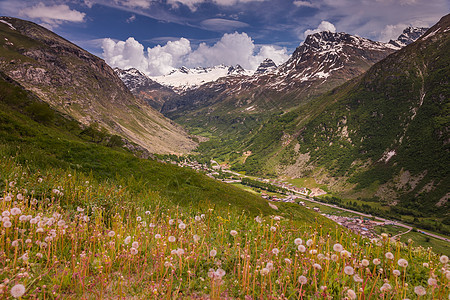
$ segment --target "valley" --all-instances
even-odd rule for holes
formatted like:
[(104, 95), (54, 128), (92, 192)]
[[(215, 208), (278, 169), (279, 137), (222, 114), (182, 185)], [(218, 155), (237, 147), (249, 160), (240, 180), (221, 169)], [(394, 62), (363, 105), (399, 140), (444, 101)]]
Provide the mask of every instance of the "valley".
[[(116, 1), (112, 5), (87, 1), (81, 4), (42, 1), (32, 7), (23, 2), (20, 14), (33, 21), (8, 16), (0, 17), (0, 299), (432, 299), (450, 298), (450, 167), (450, 15), (444, 16), (430, 28), (409, 26), (396, 38), (379, 41), (337, 30), (333, 24), (323, 19), (317, 28), (294, 33), (301, 41), (288, 55), (282, 41), (271, 40), (276, 44), (259, 44), (239, 28), (253, 29), (252, 20), (217, 12), (236, 9), (222, 2), (174, 1)], [(102, 37), (115, 24), (122, 24), (115, 38), (94, 38), (85, 32), (78, 37), (84, 47), (102, 47), (101, 58), (77, 45), (65, 30), (77, 22), (78, 28), (91, 28), (101, 14), (103, 23), (95, 28)], [(159, 36), (146, 40), (147, 49), (133, 37), (122, 40), (131, 27), (151, 33), (160, 30)], [(323, 9), (307, 1), (293, 1), (289, 7), (309, 11)], [(377, 28), (378, 32), (392, 37), (404, 23)], [(234, 2), (235, 7), (267, 7), (267, 1)], [(192, 36), (191, 40), (162, 34), (169, 27)], [(214, 13), (196, 25), (192, 15), (199, 19), (206, 11)], [(166, 18), (150, 24), (151, 12)], [(43, 12), (45, 17), (31, 17)]]

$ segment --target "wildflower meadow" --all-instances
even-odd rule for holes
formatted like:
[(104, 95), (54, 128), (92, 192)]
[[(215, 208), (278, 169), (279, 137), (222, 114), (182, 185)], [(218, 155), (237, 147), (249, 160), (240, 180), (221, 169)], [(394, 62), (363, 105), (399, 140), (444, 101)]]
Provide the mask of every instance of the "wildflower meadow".
[(450, 283), (450, 272), (447, 255), (434, 254), (432, 250), (392, 241), (385, 235), (371, 240), (355, 235), (317, 215), (307, 222), (275, 209), (272, 214), (254, 214), (228, 206), (177, 206), (154, 191), (134, 192), (112, 180), (98, 181), (89, 175), (55, 169), (44, 171), (31, 170), (11, 159), (3, 157), (0, 162), (1, 193), (0, 198), (1, 227), (0, 246), (0, 299), (298, 299), (449, 299)]

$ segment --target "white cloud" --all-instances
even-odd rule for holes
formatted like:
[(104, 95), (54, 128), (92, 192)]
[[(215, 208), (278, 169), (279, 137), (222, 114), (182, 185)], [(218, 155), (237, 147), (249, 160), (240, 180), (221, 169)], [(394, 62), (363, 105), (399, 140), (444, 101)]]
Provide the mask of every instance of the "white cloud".
[(310, 29), (309, 29), (304, 32), (304, 36), (305, 38), (309, 35), (320, 32), (325, 31), (336, 32), (336, 30), (335, 26), (331, 23), (327, 21), (322, 21), (317, 28), (312, 30)]
[(159, 45), (144, 51), (144, 46), (131, 37), (124, 41), (120, 41), (116, 42), (110, 39), (104, 39), (102, 47), (103, 49), (103, 56), (107, 63), (113, 67), (118, 67), (124, 69), (133, 67), (142, 71), (148, 75), (155, 76), (167, 74), (174, 69), (184, 65), (189, 67), (208, 66), (213, 66), (221, 64), (230, 65), (234, 65), (239, 64), (246, 69), (254, 70), (266, 58), (271, 58), (275, 63), (279, 64), (287, 60), (289, 57), (285, 48), (281, 48), (270, 45), (265, 45), (259, 46), (254, 44), (253, 40), (245, 33), (235, 33), (229, 34), (225, 34), (218, 42), (211, 46), (205, 43), (201, 43), (195, 50), (192, 50), (190, 41), (184, 38), (174, 41), (169, 41), (163, 46)]
[(171, 5), (175, 8), (178, 8), (180, 4), (185, 5), (192, 11), (196, 11), (197, 7), (201, 4), (203, 3), (212, 2), (218, 5), (223, 6), (232, 6), (241, 3), (258, 2), (262, 2), (267, 1), (269, 0), (167, 0), (167, 3)]
[(298, 7), (317, 7), (317, 4), (312, 3), (307, 1), (303, 1), (297, 0), (293, 2), (294, 5)]
[(54, 27), (59, 25), (66, 21), (69, 22), (83, 22), (86, 14), (72, 9), (67, 5), (63, 4), (59, 5), (52, 5), (48, 6), (41, 2), (31, 7), (23, 8), (20, 12), (21, 15), (34, 19), (38, 19), (42, 20), (46, 24), (42, 24), (47, 27)]
[(223, 19), (217, 18), (213, 18), (211, 19), (207, 19), (201, 22), (202, 27), (209, 30), (220, 31), (228, 31), (240, 28), (249, 26), (248, 24), (243, 22), (232, 20)]
[(143, 8), (145, 9), (150, 7), (152, 0), (124, 0), (120, 2), (123, 5), (127, 7), (134, 8)]

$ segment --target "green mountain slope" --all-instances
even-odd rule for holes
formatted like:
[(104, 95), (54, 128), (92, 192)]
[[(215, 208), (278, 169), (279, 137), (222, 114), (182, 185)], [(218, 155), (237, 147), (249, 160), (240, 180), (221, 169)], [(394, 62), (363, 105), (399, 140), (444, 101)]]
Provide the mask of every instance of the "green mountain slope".
[(100, 180), (114, 180), (132, 190), (137, 192), (151, 190), (156, 192), (161, 197), (177, 204), (202, 207), (217, 205), (221, 207), (231, 207), (238, 210), (246, 210), (254, 214), (267, 213), (271, 211), (266, 201), (259, 197), (241, 190), (230, 185), (218, 182), (192, 170), (150, 160), (140, 159), (119, 147), (114, 141), (113, 136), (103, 136), (103, 141), (92, 140), (103, 132), (94, 132), (81, 128), (78, 122), (66, 118), (6, 76), (0, 73), (0, 150), (3, 156), (14, 156), (16, 160), (25, 164), (30, 170), (35, 171), (51, 168), (61, 168), (89, 174)]
[(0, 69), (27, 89), (59, 111), (72, 117), (86, 125), (96, 124), (113, 134), (120, 135), (140, 145), (153, 153), (175, 153), (180, 154), (187, 153), (196, 147), (196, 143), (190, 139), (183, 129), (160, 114), (143, 101), (135, 98), (114, 72), (104, 61), (48, 30), (31, 22), (13, 18), (1, 17), (0, 28)]
[(449, 136), (450, 54), (450, 16), (446, 16), (419, 40), (376, 64), (364, 75), (311, 102), (309, 106), (273, 119), (249, 142), (246, 149), (253, 153), (238, 169), (255, 173), (262, 172), (275, 172), (292, 177), (313, 176), (330, 185), (331, 189), (344, 195), (359, 194), (390, 206), (391, 211), (416, 217), (435, 215), (448, 219), (448, 205), (450, 183), (448, 163), (450, 159), (449, 148)]

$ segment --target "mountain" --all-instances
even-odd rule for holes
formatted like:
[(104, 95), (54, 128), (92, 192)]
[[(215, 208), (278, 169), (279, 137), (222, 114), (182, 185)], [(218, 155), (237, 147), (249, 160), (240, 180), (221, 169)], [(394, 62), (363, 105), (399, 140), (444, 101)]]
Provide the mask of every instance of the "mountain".
[(260, 64), (254, 74), (262, 74), (270, 72), (275, 70), (277, 67), (274, 61), (269, 58), (267, 58)]
[(106, 129), (110, 133), (122, 136), (154, 153), (186, 153), (196, 147), (196, 143), (191, 140), (183, 129), (161, 115), (144, 102), (134, 97), (111, 68), (104, 61), (48, 30), (31, 22), (9, 17), (1, 17), (0, 28), (0, 70), (16, 81), (26, 89), (30, 91), (59, 111), (78, 120), (86, 126), (91, 125)]
[(241, 113), (269, 111), (280, 111), (300, 105), (308, 99), (331, 89), (363, 73), (372, 65), (396, 50), (394, 46), (343, 33), (334, 33), (325, 31), (308, 36), (302, 45), (297, 48), (288, 61), (270, 72), (257, 72), (252, 76), (243, 76), (223, 77), (213, 82), (206, 83), (197, 88), (186, 91), (178, 97), (166, 102), (162, 109), (163, 113), (172, 118), (187, 114), (203, 114), (207, 111), (209, 115), (214, 111), (233, 111)]
[[(450, 192), (450, 113), (450, 15), (446, 15), (415, 42), (392, 54), (370, 68), (364, 75), (354, 79), (322, 96), (311, 101), (307, 106), (273, 118), (260, 129), (242, 150), (251, 153), (236, 169), (255, 174), (275, 171), (279, 176), (298, 177), (310, 176), (329, 186), (330, 190), (346, 197), (365, 198), (368, 203), (394, 214), (411, 216), (420, 222), (422, 217), (433, 216), (448, 219)], [(432, 222), (425, 226), (439, 226)]]
[(151, 79), (143, 73), (133, 67), (127, 70), (123, 70), (118, 68), (114, 68), (114, 70), (119, 77), (131, 92), (137, 97), (145, 101), (151, 106), (158, 111), (160, 110), (166, 100), (171, 98), (175, 96), (175, 92), (171, 89), (162, 85)]
[(151, 79), (163, 85), (172, 89), (176, 92), (180, 94), (190, 90), (195, 89), (206, 83), (214, 81), (222, 77), (237, 75), (249, 75), (252, 73), (243, 69), (240, 65), (232, 66), (219, 65), (212, 67), (202, 67), (192, 68), (182, 67), (173, 71), (166, 75), (151, 77)]
[(404, 47), (410, 44), (415, 41), (423, 35), (428, 29), (429, 28), (419, 27), (411, 27), (411, 26), (406, 28), (400, 36), (395, 40), (390, 40), (389, 43), (390, 44), (394, 46), (399, 48), (399, 49)]

